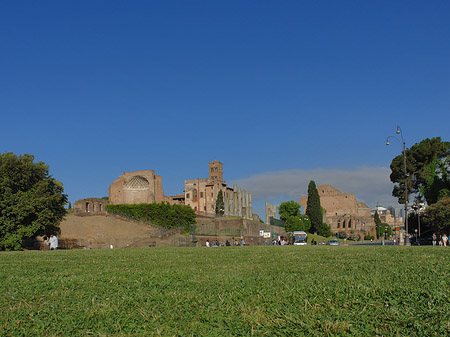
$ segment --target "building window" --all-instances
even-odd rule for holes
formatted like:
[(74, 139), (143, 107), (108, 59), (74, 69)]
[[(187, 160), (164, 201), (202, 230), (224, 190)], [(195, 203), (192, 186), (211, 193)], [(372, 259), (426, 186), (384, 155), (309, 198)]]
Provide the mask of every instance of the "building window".
[(85, 212), (89, 212), (89, 202), (86, 202), (86, 205)]
[(206, 211), (206, 206), (204, 206), (204, 211)]
[(211, 193), (211, 198), (213, 198), (213, 193)]
[(338, 220), (337, 223), (337, 228), (340, 228), (340, 220)]
[(195, 211), (197, 211), (197, 207), (195, 205), (194, 210)]
[(200, 198), (203, 198), (203, 192), (200, 192)]
[(190, 198), (190, 194), (188, 192), (186, 195), (186, 199), (189, 199)]
[(346, 227), (345, 220), (343, 222), (343, 228), (345, 228)]
[(193, 201), (197, 201), (198, 199), (198, 193), (197, 189), (194, 189), (193, 192)]
[(348, 222), (348, 228), (351, 228), (351, 218)]

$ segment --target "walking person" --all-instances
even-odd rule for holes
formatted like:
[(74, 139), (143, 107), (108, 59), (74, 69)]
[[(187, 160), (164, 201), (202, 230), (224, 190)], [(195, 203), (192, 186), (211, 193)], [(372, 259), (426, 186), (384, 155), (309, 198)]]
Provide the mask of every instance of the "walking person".
[(47, 245), (51, 246), (50, 247), (50, 250), (57, 250), (58, 246), (58, 240), (56, 236), (52, 234), (51, 234), (49, 239), (47, 240), (46, 241)]
[(443, 245), (445, 248), (447, 245), (448, 238), (446, 234), (445, 233), (442, 237)]
[(432, 238), (432, 242), (433, 246), (436, 246), (437, 237), (435, 233), (433, 233)]

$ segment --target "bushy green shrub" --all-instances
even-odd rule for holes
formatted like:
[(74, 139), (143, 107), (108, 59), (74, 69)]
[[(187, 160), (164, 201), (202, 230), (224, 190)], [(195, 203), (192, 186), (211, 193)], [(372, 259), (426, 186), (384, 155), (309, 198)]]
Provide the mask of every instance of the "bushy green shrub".
[(181, 205), (172, 205), (162, 202), (163, 203), (141, 204), (130, 204), (106, 205), (106, 211), (111, 214), (115, 214), (126, 218), (132, 220), (149, 224), (168, 229), (182, 227), (185, 231), (189, 231), (189, 226), (194, 223), (195, 223), (196, 217), (194, 210), (189, 206)]

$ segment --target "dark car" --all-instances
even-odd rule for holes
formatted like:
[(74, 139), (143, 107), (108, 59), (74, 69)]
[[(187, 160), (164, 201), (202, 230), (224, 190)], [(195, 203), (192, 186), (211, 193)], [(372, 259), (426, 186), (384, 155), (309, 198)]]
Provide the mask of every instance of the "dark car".
[(429, 237), (425, 238), (418, 238), (416, 242), (416, 238), (412, 238), (411, 240), (411, 244), (413, 245), (422, 246), (432, 245), (433, 244), (433, 240), (432, 237)]

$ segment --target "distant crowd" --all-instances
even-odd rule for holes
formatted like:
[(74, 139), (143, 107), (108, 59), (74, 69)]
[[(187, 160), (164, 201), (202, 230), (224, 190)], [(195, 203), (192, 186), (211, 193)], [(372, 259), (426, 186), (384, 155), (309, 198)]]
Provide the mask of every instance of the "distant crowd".
[[(233, 238), (230, 243), (230, 241), (226, 239), (225, 246), (245, 246), (246, 244), (245, 240), (242, 237), (238, 242), (238, 240)], [(206, 240), (205, 246), (208, 247), (221, 247), (224, 245), (217, 240), (213, 241)]]
[(434, 233), (432, 237), (433, 246), (437, 246), (437, 245), (441, 246), (446, 247), (448, 242), (448, 238), (446, 234), (440, 235), (439, 236), (439, 237)]

